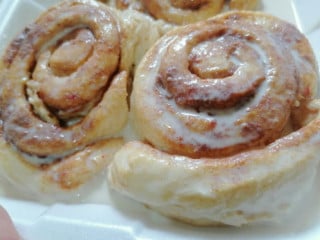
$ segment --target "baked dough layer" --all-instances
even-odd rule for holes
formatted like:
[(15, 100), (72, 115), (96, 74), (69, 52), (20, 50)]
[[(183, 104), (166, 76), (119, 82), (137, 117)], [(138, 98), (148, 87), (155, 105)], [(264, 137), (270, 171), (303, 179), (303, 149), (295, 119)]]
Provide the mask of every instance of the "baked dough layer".
[(130, 10), (121, 12), (95, 1), (85, 0), (62, 1), (42, 13), (35, 22), (26, 27), (9, 45), (1, 61), (1, 75), (0, 86), (1, 90), (0, 105), (1, 110), (0, 163), (3, 174), (21, 190), (36, 199), (44, 199), (50, 202), (58, 200), (73, 201), (79, 199), (79, 189), (84, 188), (88, 191), (98, 188), (102, 184), (94, 186), (94, 179), (105, 173), (106, 169), (114, 154), (124, 143), (122, 132), (127, 123), (129, 107), (128, 97), (135, 68), (146, 51), (169, 28), (144, 15)]
[(319, 113), (319, 102), (316, 98), (317, 92), (318, 71), (312, 50), (306, 38), (292, 25), (267, 14), (254, 12), (232, 12), (219, 15), (206, 21), (182, 27), (169, 32), (149, 50), (138, 67), (135, 77), (131, 101), (132, 113), (131, 118), (140, 140), (127, 143), (117, 152), (108, 172), (109, 185), (117, 191), (154, 209), (167, 216), (197, 225), (211, 225), (222, 224), (238, 226), (245, 224), (278, 218), (294, 206), (311, 186), (316, 173), (319, 160), (320, 126)]

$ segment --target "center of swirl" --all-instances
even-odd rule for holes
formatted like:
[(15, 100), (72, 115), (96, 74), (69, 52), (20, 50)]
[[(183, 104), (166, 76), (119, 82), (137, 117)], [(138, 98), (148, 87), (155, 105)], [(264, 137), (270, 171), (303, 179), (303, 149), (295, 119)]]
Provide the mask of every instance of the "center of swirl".
[(68, 126), (73, 125), (79, 121), (90, 112), (101, 99), (108, 88), (113, 75), (117, 68), (120, 50), (119, 37), (117, 30), (113, 23), (108, 20), (105, 25), (101, 24), (98, 26), (90, 22), (89, 20), (72, 25), (68, 22), (55, 25), (51, 38), (39, 44), (39, 50), (35, 58), (35, 63), (31, 70), (32, 78), (28, 81), (26, 90), (28, 101), (32, 105), (34, 113), (43, 120), (57, 125)]
[(49, 61), (49, 65), (56, 76), (65, 76), (70, 74), (73, 72), (86, 61), (91, 54), (93, 49), (94, 37), (91, 31), (84, 29), (77, 29), (68, 34), (62, 39), (58, 42), (58, 46), (54, 51)]
[(233, 34), (223, 34), (223, 35), (207, 39), (202, 42), (202, 37), (198, 37), (201, 41), (192, 42), (185, 48), (180, 48), (178, 43), (171, 51), (178, 57), (185, 59), (178, 62), (172, 62), (168, 61), (163, 64), (166, 73), (162, 79), (164, 85), (173, 97), (178, 105), (193, 108), (223, 108), (232, 107), (245, 99), (254, 95), (257, 89), (266, 77), (265, 66), (266, 60), (265, 55), (257, 43), (246, 37)]
[(199, 44), (193, 48), (189, 56), (189, 70), (193, 73), (202, 78), (224, 78), (230, 76), (232, 76), (237, 68), (238, 59), (232, 55), (234, 48), (231, 46), (226, 48), (223, 43), (219, 42), (214, 43), (211, 41), (206, 41)]

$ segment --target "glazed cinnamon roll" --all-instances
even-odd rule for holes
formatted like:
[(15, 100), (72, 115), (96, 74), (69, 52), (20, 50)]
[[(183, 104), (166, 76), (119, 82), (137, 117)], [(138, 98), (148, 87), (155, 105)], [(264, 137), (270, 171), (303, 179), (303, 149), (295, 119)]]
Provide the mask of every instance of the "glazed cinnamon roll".
[(312, 184), (319, 160), (320, 129), (319, 102), (316, 98), (317, 92), (318, 71), (312, 50), (306, 38), (292, 25), (267, 14), (243, 11), (226, 13), (205, 21), (179, 28), (168, 33), (149, 50), (140, 64), (136, 72), (131, 101), (132, 111), (132, 121), (140, 140), (127, 143), (116, 155), (109, 168), (108, 180), (112, 188), (168, 216), (198, 225), (209, 225), (216, 224), (239, 225), (270, 219), (282, 214), (292, 207)]
[(112, 5), (112, 6), (122, 10), (125, 9), (134, 9), (148, 14), (157, 19), (161, 19), (167, 22), (180, 25), (185, 24), (191, 23), (206, 19), (215, 15), (219, 13), (225, 9), (251, 10), (255, 10), (258, 5), (258, 0), (234, 0), (230, 1), (216, 0), (199, 0), (195, 1), (193, 0), (184, 1), (180, 0), (134, 0), (109, 0), (105, 3)]
[[(27, 27), (9, 46), (2, 60), (0, 87), (1, 139), (0, 162), (3, 172), (10, 180), (34, 194), (38, 193), (42, 197), (49, 193), (51, 201), (61, 196), (57, 192), (75, 193), (85, 185), (106, 169), (114, 154), (124, 142), (121, 132), (126, 124), (128, 115), (128, 88), (130, 84), (130, 78), (135, 66), (145, 51), (161, 34), (161, 29), (146, 18), (137, 14), (126, 14), (126, 18), (114, 10), (94, 1), (75, 0), (62, 2), (46, 11), (32, 24)], [(141, 35), (142, 31), (148, 31), (148, 36)], [(145, 45), (140, 46), (141, 39)], [(66, 200), (70, 199), (67, 193)]]

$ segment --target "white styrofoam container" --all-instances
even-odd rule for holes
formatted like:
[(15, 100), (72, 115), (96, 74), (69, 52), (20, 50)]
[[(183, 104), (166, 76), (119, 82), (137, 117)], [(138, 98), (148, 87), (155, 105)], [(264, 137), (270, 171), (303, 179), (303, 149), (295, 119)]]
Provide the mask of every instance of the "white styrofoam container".
[[(98, 240), (107, 239), (132, 239), (136, 240), (149, 239), (171, 239), (175, 240), (190, 239), (278, 239), (319, 239), (320, 233), (320, 192), (316, 186), (313, 191), (297, 209), (294, 213), (278, 224), (268, 225), (249, 226), (240, 228), (198, 228), (175, 222), (159, 215), (135, 202), (129, 200), (115, 194), (111, 199), (110, 204), (94, 204), (90, 203), (73, 205), (59, 203), (49, 206), (20, 199), (14, 199), (4, 195), (0, 199), (0, 204), (7, 209), (24, 240), (48, 240), (52, 239), (69, 240), (75, 239), (79, 240), (92, 239)], [(320, 15), (318, 11), (320, 4), (319, 0), (262, 0), (263, 10), (297, 25), (309, 38), (318, 60), (320, 60)], [(33, 21), (44, 9), (58, 1), (59, 0), (0, 0), (0, 53), (4, 49), (8, 42), (27, 24)], [(317, 180), (320, 181), (320, 175)]]

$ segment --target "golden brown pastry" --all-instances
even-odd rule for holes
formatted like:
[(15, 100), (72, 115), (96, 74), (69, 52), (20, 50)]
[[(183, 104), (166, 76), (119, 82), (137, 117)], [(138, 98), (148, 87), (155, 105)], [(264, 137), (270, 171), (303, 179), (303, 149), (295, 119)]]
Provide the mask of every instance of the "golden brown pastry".
[(3, 57), (1, 65), (0, 96), (1, 131), (0, 144), (0, 163), (3, 173), (14, 183), (32, 196), (44, 198), (48, 193), (50, 201), (57, 199), (71, 200), (70, 195), (78, 196), (78, 190), (104, 172), (114, 154), (124, 142), (121, 133), (127, 122), (128, 112), (128, 89), (134, 68), (146, 50), (166, 30), (148, 18), (136, 12), (120, 13), (98, 2), (87, 0), (63, 1), (44, 12), (39, 18), (12, 41)]
[(239, 225), (276, 218), (291, 208), (302, 197), (313, 182), (319, 160), (320, 129), (319, 100), (316, 100), (317, 92), (318, 71), (312, 50), (307, 40), (294, 26), (275, 17), (262, 13), (241, 11), (226, 13), (205, 21), (179, 28), (168, 33), (150, 49), (140, 63), (136, 72), (131, 100), (132, 114), (131, 118), (140, 140), (129, 142), (116, 153), (115, 158), (109, 167), (108, 178), (110, 187), (168, 216), (197, 225), (209, 225), (216, 224)]
[(105, 0), (106, 3), (112, 6), (122, 10), (127, 9), (132, 9), (140, 11), (150, 15), (157, 19), (161, 19), (169, 23), (177, 24), (179, 25), (191, 23), (206, 19), (215, 15), (219, 13), (225, 9), (252, 10), (256, 9), (258, 4), (258, 0), (233, 0), (229, 1), (219, 0), (151, 0)]

